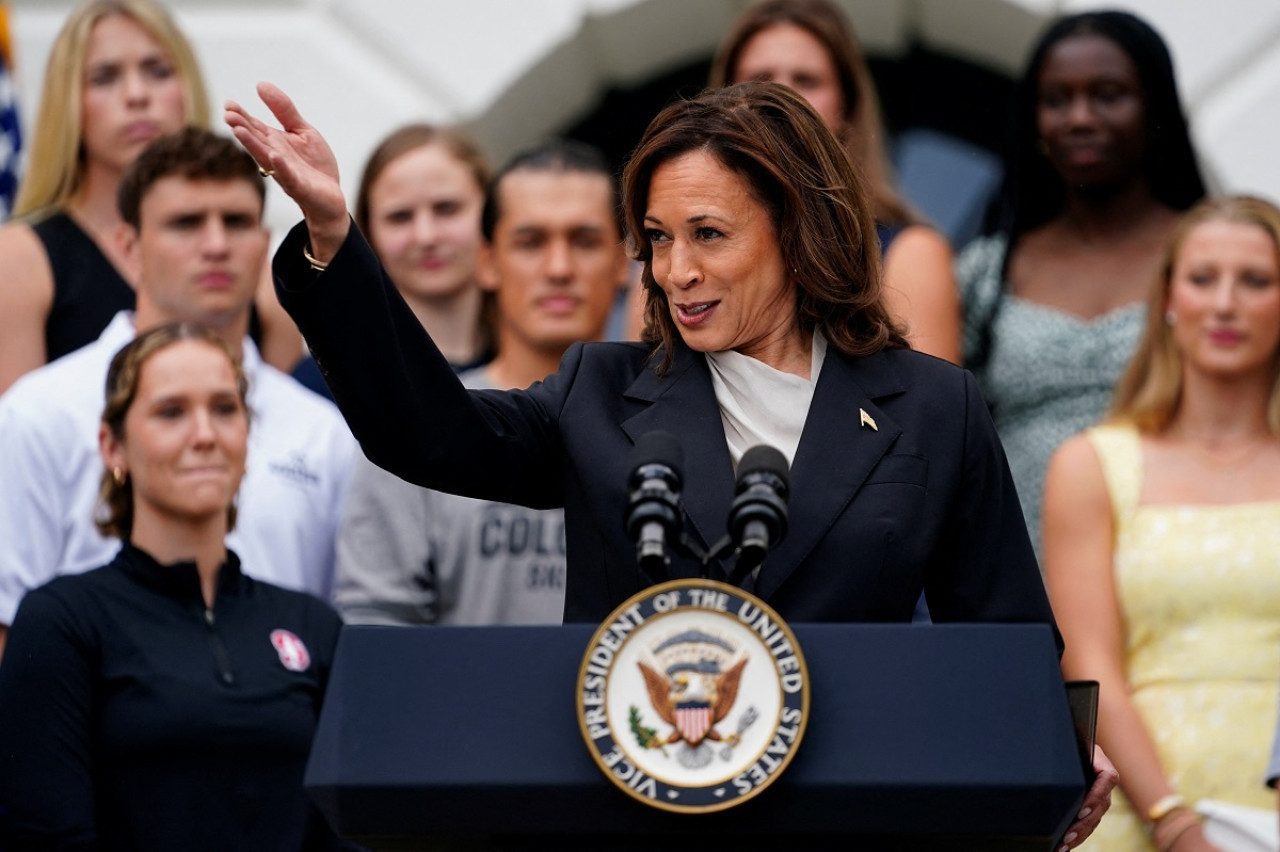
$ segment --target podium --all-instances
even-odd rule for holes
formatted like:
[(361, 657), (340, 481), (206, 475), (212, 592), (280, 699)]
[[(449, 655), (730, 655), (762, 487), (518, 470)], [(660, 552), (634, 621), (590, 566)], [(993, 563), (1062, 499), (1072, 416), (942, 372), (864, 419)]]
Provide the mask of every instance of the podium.
[(787, 773), (759, 796), (727, 811), (683, 815), (652, 809), (617, 790), (593, 763), (579, 730), (574, 698), (578, 668), (594, 630), (592, 624), (557, 627), (347, 627), (342, 634), (306, 777), (308, 790), (339, 834), (378, 849), (478, 848), (655, 849), (679, 842), (712, 849), (1019, 850), (1052, 850), (1079, 808), (1087, 785), (1050, 629), (1042, 625), (862, 625), (792, 624), (807, 661), (812, 698), (808, 728)]

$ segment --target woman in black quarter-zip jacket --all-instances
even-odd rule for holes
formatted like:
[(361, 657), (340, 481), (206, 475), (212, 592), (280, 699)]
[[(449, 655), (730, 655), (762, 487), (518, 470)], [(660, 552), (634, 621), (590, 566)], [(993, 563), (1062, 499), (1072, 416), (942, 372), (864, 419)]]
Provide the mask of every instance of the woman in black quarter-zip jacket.
[(54, 580), (27, 595), (18, 611), (0, 670), (0, 799), (6, 848), (134, 850), (334, 849), (340, 846), (306, 796), (301, 782), (341, 622), (327, 605), (308, 595), (271, 586), (246, 576), (224, 540), (235, 519), (235, 495), (244, 472), (248, 427), (245, 378), (233, 354), (214, 333), (184, 322), (146, 332), (117, 354), (110, 368), (99, 442), (104, 463), (101, 528), (125, 541), (115, 560), (98, 570)]

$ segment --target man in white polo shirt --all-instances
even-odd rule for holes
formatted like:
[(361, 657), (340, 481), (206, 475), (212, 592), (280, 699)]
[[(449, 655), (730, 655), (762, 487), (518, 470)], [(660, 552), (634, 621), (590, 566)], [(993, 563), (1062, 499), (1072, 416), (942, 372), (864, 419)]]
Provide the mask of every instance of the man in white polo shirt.
[(262, 218), (265, 185), (253, 160), (232, 141), (204, 130), (189, 129), (151, 144), (127, 170), (119, 193), (120, 210), (129, 227), (123, 247), (137, 279), (137, 311), (118, 314), (97, 341), (23, 377), (0, 398), (0, 647), (23, 594), (57, 575), (86, 571), (111, 561), (119, 542), (101, 537), (93, 525), (102, 466), (96, 441), (109, 359), (140, 330), (176, 321), (196, 321), (214, 328), (242, 357), (249, 384), (250, 429), (247, 473), (240, 488), (238, 522), (227, 543), (240, 555), (245, 574), (329, 598), (333, 573), (335, 536), (355, 451), (354, 441), (334, 406), (262, 361), (247, 333), (250, 307), (270, 243)]

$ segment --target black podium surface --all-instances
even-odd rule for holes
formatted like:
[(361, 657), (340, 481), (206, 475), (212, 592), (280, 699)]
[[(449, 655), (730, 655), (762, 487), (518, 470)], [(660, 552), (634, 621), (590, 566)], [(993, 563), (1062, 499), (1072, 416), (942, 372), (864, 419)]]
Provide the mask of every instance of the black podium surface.
[(609, 845), (660, 849), (681, 835), (701, 848), (814, 848), (832, 843), (846, 849), (1049, 850), (1078, 810), (1086, 785), (1050, 630), (1042, 625), (792, 625), (808, 662), (813, 695), (808, 729), (787, 774), (758, 797), (726, 812), (690, 815), (657, 811), (616, 790), (591, 760), (579, 730), (574, 699), (578, 666), (595, 628), (577, 625), (562, 627), (432, 628), (349, 627), (344, 630), (306, 778), (307, 787), (340, 834), (389, 848), (431, 848), (413, 839), (494, 837), (585, 848)]

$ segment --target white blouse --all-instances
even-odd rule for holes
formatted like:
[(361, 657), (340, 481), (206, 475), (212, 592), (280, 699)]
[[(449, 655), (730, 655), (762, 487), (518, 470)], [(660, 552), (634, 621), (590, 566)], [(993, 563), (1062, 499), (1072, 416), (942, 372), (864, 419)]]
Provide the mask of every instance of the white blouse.
[(810, 376), (807, 380), (793, 374), (780, 371), (752, 357), (734, 351), (708, 352), (706, 356), (729, 450), (735, 468), (747, 449), (760, 444), (767, 444), (780, 450), (792, 465), (828, 346), (825, 338), (816, 329), (813, 334)]

